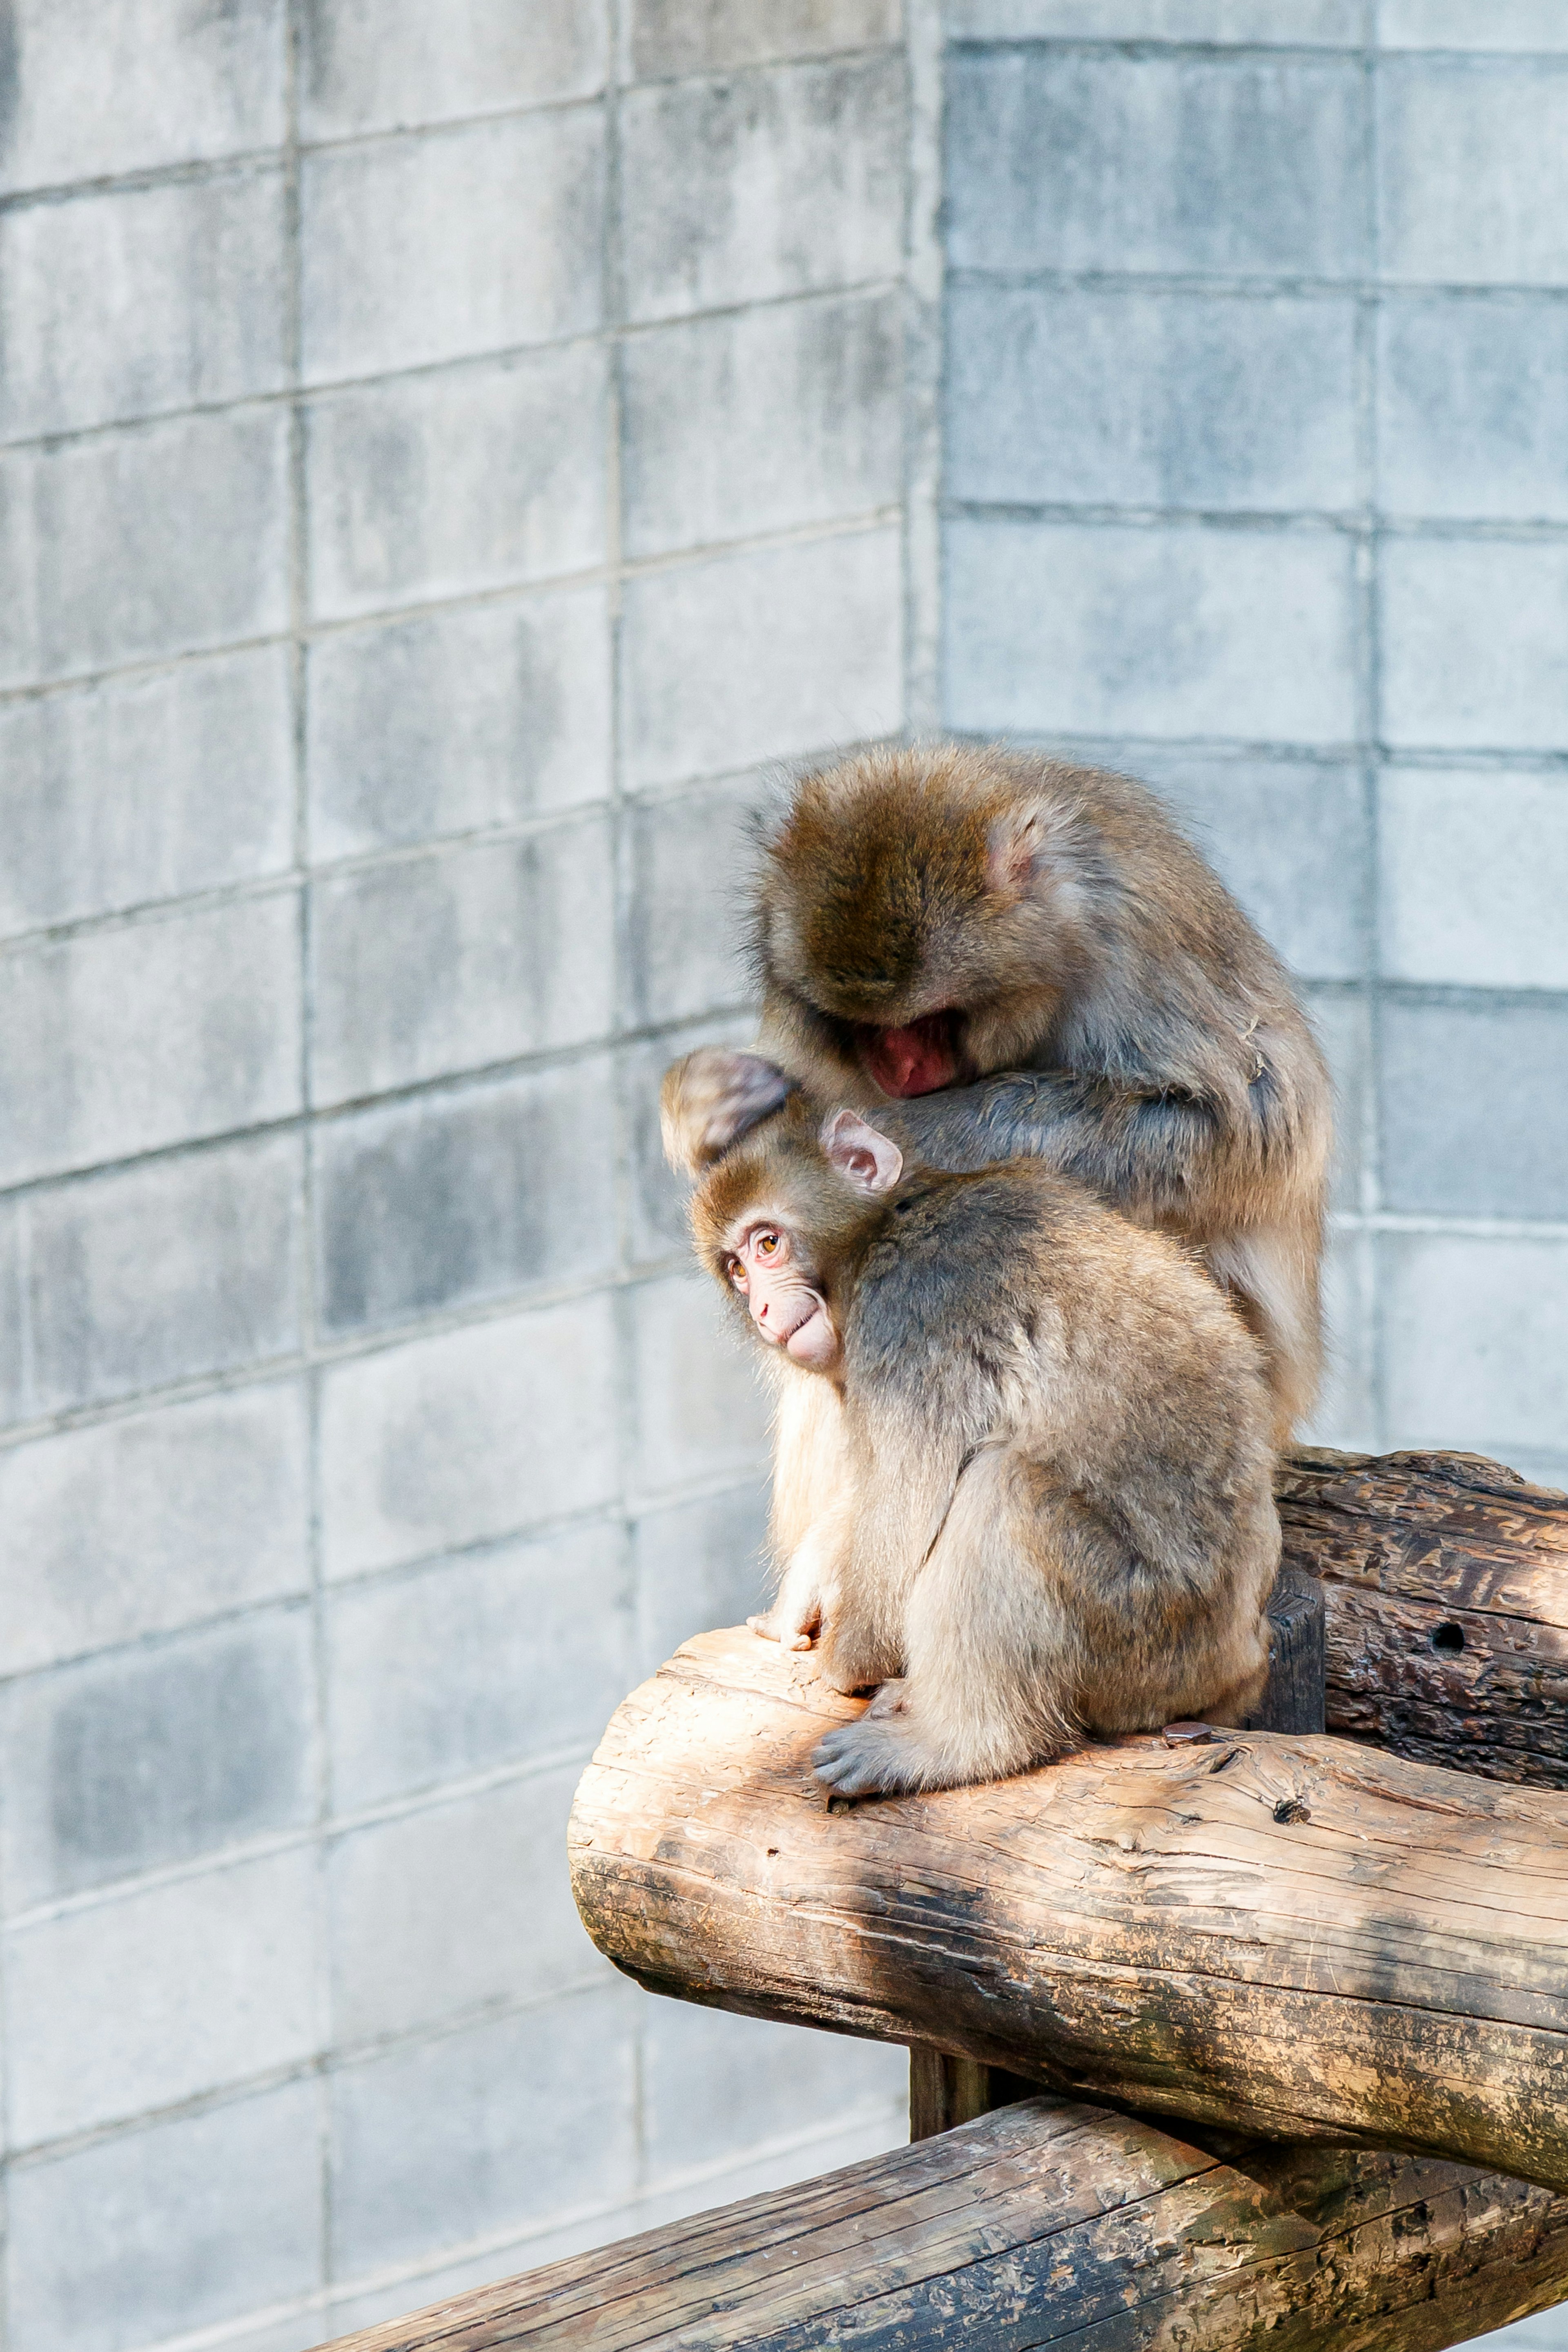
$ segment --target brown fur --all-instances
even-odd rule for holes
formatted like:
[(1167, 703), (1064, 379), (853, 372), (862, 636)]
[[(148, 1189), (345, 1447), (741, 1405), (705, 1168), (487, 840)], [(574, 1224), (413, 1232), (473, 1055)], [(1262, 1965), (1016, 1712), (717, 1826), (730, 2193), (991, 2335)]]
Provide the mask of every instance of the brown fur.
[(820, 1633), (827, 1675), (841, 1689), (883, 1686), (867, 1715), (824, 1742), (816, 1761), (828, 1785), (850, 1794), (997, 1778), (1057, 1754), (1081, 1732), (1146, 1728), (1183, 1716), (1239, 1721), (1258, 1698), (1268, 1666), (1265, 1607), (1279, 1559), (1267, 1387), (1258, 1346), (1203, 1271), (1176, 1242), (1138, 1227), (1036, 1160), (953, 1176), (909, 1167), (874, 1198), (854, 1188), (824, 1154), (819, 1113), (798, 1093), (712, 1167), (692, 1201), (699, 1254), (751, 1322), (732, 1286), (733, 1254), (750, 1220), (778, 1227), (830, 1313), (841, 1352), (829, 1370), (806, 1370), (773, 1351), (792, 1440), (782, 1448), (773, 1528), (784, 1574), (775, 1609), (758, 1629), (801, 1647)]
[[(1326, 1067), (1282, 967), (1152, 793), (1126, 779), (1020, 754), (948, 745), (870, 752), (802, 780), (763, 849), (754, 907), (754, 947), (764, 998), (759, 1053), (822, 1098), (856, 1105), (928, 1164), (957, 1172), (1026, 1153), (1079, 1179), (1140, 1223), (1193, 1244), (1264, 1344), (1281, 1442), (1313, 1402), (1321, 1368), (1320, 1262), (1331, 1120)], [(665, 1084), (665, 1133), (672, 1159), (696, 1174), (781, 1098), (747, 1058), (707, 1048), (678, 1066)], [(952, 1009), (954, 1084), (893, 1104), (865, 1067), (868, 1038)]]

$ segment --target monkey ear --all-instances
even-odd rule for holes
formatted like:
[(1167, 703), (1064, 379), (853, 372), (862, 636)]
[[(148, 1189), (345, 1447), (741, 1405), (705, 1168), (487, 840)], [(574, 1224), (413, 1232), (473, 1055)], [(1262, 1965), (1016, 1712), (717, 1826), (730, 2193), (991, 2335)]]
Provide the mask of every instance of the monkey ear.
[(902, 1153), (891, 1140), (847, 1108), (830, 1116), (821, 1132), (821, 1143), (828, 1160), (861, 1192), (871, 1198), (886, 1192), (898, 1182), (903, 1168)]
[(1030, 888), (1044, 854), (1044, 830), (1037, 813), (1026, 809), (1010, 811), (996, 819), (989, 830), (986, 864), (986, 885), (994, 895), (1016, 900)]

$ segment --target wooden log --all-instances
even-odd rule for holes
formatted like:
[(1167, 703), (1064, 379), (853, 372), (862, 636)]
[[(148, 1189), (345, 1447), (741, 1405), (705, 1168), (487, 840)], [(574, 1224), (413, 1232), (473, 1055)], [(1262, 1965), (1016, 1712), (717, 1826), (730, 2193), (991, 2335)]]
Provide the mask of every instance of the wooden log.
[(1085, 2352), (1240, 2352), (1267, 2340), (1276, 2352), (1436, 2352), (1568, 2294), (1568, 2198), (1440, 2161), (1342, 2149), (1254, 2148), (1223, 2161), (1142, 2122), (1074, 2104), (1037, 2097), (910, 2147), (550, 2266), (341, 2340), (335, 2352), (820, 2352), (848, 2343), (863, 2352), (1018, 2352), (1056, 2344)]
[(1470, 1454), (1405, 1453), (1378, 1457), (1320, 1451), (1289, 1456), (1277, 1484), (1288, 1563), (1321, 1578), (1327, 1608), (1327, 1729), (1379, 1743), (1399, 1755), (1516, 1782), (1568, 1790), (1568, 1496), (1529, 1485), (1501, 1465)]
[(599, 1948), (649, 1989), (752, 2013), (900, 2042), (921, 2042), (1062, 2090), (1280, 2137), (1369, 2142), (1450, 2157), (1568, 2189), (1568, 1801), (1414, 1764), (1342, 1741), (1247, 1732), (1173, 1749), (1156, 1738), (1096, 1748), (1007, 1782), (828, 1811), (808, 1763), (823, 1729), (858, 1710), (816, 1678), (816, 1664), (739, 1630), (699, 1637), (621, 1706), (579, 1789), (568, 1838), (578, 1907)]
[[(1271, 1642), (1268, 1682), (1257, 1711), (1248, 1720), (1249, 1728), (1291, 1732), (1322, 1732), (1324, 1726), (1324, 1600), (1319, 1580), (1289, 1565), (1281, 1566), (1268, 1605)], [(922, 2043), (911, 2043), (910, 2053), (910, 2134), (911, 2140), (967, 2122), (1027, 2095), (1032, 2087), (1022, 2077)], [(1207, 1726), (1172, 1727), (1164, 1735), (1169, 1745), (1178, 1737), (1211, 1738)]]

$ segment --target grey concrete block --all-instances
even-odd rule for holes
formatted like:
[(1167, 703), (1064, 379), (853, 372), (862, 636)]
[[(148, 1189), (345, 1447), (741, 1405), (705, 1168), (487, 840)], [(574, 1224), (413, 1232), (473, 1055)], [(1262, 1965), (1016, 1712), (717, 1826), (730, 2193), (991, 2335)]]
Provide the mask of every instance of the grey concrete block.
[(170, 1163), (156, 1163), (35, 1195), (26, 1208), (30, 1228), (28, 1326), (32, 1361), (29, 1412), (55, 1412), (276, 1359), (299, 1346), (298, 1297), (303, 1229), (301, 1153), (297, 1139), (283, 1138), (234, 1145)]
[(947, 118), (949, 265), (963, 268), (1181, 271), (1353, 278), (1366, 264), (1364, 98), (1355, 59), (1092, 56), (1025, 47), (955, 52), (949, 64)]
[(281, 871), (292, 862), (294, 810), (287, 655), (275, 647), (195, 661), (168, 672), (70, 688), (0, 706), (0, 820), (5, 828), (6, 856), (0, 876), (0, 931), (18, 931), (146, 904)]
[(891, 293), (790, 303), (685, 323), (627, 339), (624, 347), (624, 544), (629, 555), (647, 555), (864, 513), (897, 502), (901, 490), (901, 356), (900, 300)]
[(15, 1182), (291, 1115), (300, 1108), (300, 961), (298, 896), (290, 892), (20, 950), (0, 963), (0, 1089), (11, 1108), (0, 1153), (0, 1181)]
[(1378, 368), (1380, 497), (1387, 509), (1403, 515), (1542, 520), (1568, 520), (1568, 423), (1559, 394), (1568, 365), (1568, 314), (1555, 298), (1444, 295), (1436, 298), (1391, 297), (1380, 307)]
[(712, 775), (896, 730), (902, 719), (900, 534), (880, 529), (691, 564), (630, 579), (625, 592), (622, 669), (626, 775), (634, 788)]
[(1142, 747), (1129, 764), (1159, 790), (1200, 849), (1283, 961), (1301, 977), (1331, 980), (1359, 979), (1366, 969), (1371, 829), (1361, 772), (1352, 765), (1315, 761), (1202, 760)]
[(176, 1879), (13, 1928), (6, 1938), (12, 2144), (26, 2147), (159, 2108), (271, 2071), (306, 2063), (319, 2049), (314, 1862), (308, 1849), (298, 1849)]
[(1388, 1415), (1386, 1443), (1392, 1446), (1451, 1446), (1482, 1452), (1507, 1463), (1512, 1450), (1559, 1450), (1563, 1444), (1562, 1398), (1568, 1392), (1568, 1245), (1552, 1239), (1488, 1238), (1422, 1234), (1388, 1234), (1379, 1241)]
[(1262, 510), (1342, 509), (1356, 501), (1354, 304), (1348, 299), (1213, 296), (1109, 289), (1030, 289), (960, 283), (949, 299), (946, 389), (947, 495), (961, 499), (1007, 504), (1100, 504)]
[(1355, 731), (1352, 547), (1334, 532), (1226, 530), (1197, 524), (1152, 527), (953, 520), (948, 531), (947, 723), (970, 731), (1200, 737), (1309, 745), (1350, 741)]
[(607, 796), (610, 778), (610, 630), (605, 590), (592, 587), (528, 595), (524, 599), (331, 634), (310, 648), (307, 733), (312, 854), (324, 860), (498, 825), (566, 810)]
[(601, 1297), (411, 1340), (364, 1359), (332, 1365), (321, 1375), (322, 1537), (327, 1574), (342, 1577), (498, 1536), (609, 1500), (616, 1477), (611, 1302)]
[(1307, 1013), (1328, 1062), (1334, 1090), (1334, 1149), (1330, 1208), (1354, 1213), (1363, 1206), (1362, 1177), (1366, 1159), (1367, 1097), (1371, 1055), (1371, 1006), (1365, 992), (1344, 987), (1306, 987), (1301, 992)]
[(306, 1429), (302, 1390), (290, 1382), (248, 1388), (55, 1435), (0, 1453), (0, 1574), (8, 1600), (0, 1642), (0, 1675), (16, 1675), (122, 1642), (302, 1591), (310, 1581)]
[(1388, 1443), (1380, 1420), (1377, 1402), (1374, 1240), (1352, 1231), (1330, 1234), (1323, 1267), (1323, 1295), (1328, 1347), (1322, 1393), (1304, 1433), (1304, 1443), (1377, 1452)]
[(627, 1026), (686, 1020), (744, 1000), (752, 992), (742, 943), (746, 881), (754, 859), (747, 824), (763, 801), (763, 787), (752, 776), (676, 799), (633, 806), (627, 826), (629, 902), (624, 1007)]
[(227, 2321), (312, 2291), (322, 2273), (317, 2093), (313, 2083), (292, 2083), (218, 2107), (120, 2136), (12, 2172), (8, 2187), (8, 2299), (15, 2352), (53, 2352), (68, 2343), (79, 2352), (121, 2352)]
[(1568, 282), (1568, 70), (1554, 61), (1405, 57), (1386, 58), (1378, 69), (1379, 268), (1390, 280), (1468, 284), (1559, 285)]
[(621, 103), (624, 267), (627, 315), (634, 322), (894, 276), (900, 271), (903, 226), (903, 67), (898, 56), (780, 67), (728, 79), (669, 83), (629, 91)]
[(778, 0), (767, 10), (758, 10), (745, 0), (631, 0), (630, 47), (633, 74), (638, 79), (657, 79), (876, 47), (898, 41), (902, 29), (901, 0)]
[(316, 1102), (330, 1104), (605, 1035), (613, 1019), (612, 846), (604, 818), (567, 824), (513, 841), (414, 858), (320, 881), (314, 895), (312, 949), (315, 1013), (311, 1089)]
[(1380, 1031), (1381, 1160), (1384, 1205), (1398, 1211), (1568, 1220), (1568, 1007), (1560, 1003), (1488, 1002), (1485, 998), (1418, 1003), (1394, 999), (1382, 1006)]
[(757, 1479), (743, 1486), (644, 1515), (634, 1530), (637, 1617), (637, 1675), (651, 1675), (685, 1641), (700, 1632), (738, 1624), (768, 1603), (771, 1579), (763, 1558), (766, 1529), (767, 1498), (764, 1483)]
[(0, 1425), (25, 1419), (31, 1409), (32, 1391), (27, 1292), (30, 1223), (26, 1200), (15, 1197), (0, 1202)]
[(378, 0), (307, 0), (302, 22), (301, 125), (306, 140), (321, 140), (591, 95), (604, 81), (605, 15), (595, 0), (555, 0), (548, 9), (521, 16), (509, 0), (454, 0), (437, 16), (421, 6), (388, 9)]
[(183, 0), (140, 0), (132, 10), (102, 5), (102, 0), (13, 0), (8, 11), (7, 82), (0, 158), (0, 193), (73, 183), (279, 145), (285, 131), (286, 21), (284, 0), (239, 0), (217, 9)]
[(700, 1023), (623, 1050), (620, 1086), (630, 1161), (630, 1252), (636, 1263), (685, 1255), (691, 1245), (686, 1211), (690, 1190), (685, 1179), (670, 1170), (664, 1157), (658, 1115), (658, 1093), (664, 1071), (673, 1060), (700, 1044), (718, 1044), (747, 1047), (755, 1040), (755, 1019), (750, 1014), (727, 1021)]
[(1551, 542), (1389, 538), (1381, 551), (1383, 738), (1394, 745), (1555, 751), (1568, 740), (1568, 667), (1562, 659), (1564, 627), (1568, 627), (1568, 548)]
[(607, 1972), (576, 1916), (566, 1869), (565, 1825), (581, 1768), (574, 1765), (352, 1832), (333, 1844), (327, 1867), (335, 2041), (340, 2045), (428, 2026), (481, 2008), (541, 1998)]
[(0, 459), (0, 685), (27, 684), (279, 633), (288, 620), (288, 420), (280, 409), (192, 415), (52, 448), (18, 450)]
[(1403, 768), (1384, 770), (1380, 787), (1380, 955), (1384, 974), (1396, 979), (1501, 988), (1568, 990), (1568, 940), (1562, 914), (1568, 898), (1568, 781), (1556, 774)]
[(335, 2273), (348, 2275), (544, 2219), (552, 2212), (612, 2199), (633, 2185), (636, 1993), (616, 1984), (344, 2068), (332, 2077), (331, 2263)]
[(309, 410), (307, 447), (312, 607), (316, 617), (344, 617), (584, 570), (603, 561), (605, 551), (605, 353), (595, 345), (578, 345), (317, 398)]
[(334, 1805), (346, 1811), (471, 1775), (567, 1751), (587, 1754), (632, 1681), (630, 1577), (621, 1530), (602, 1525), (444, 1560), (405, 1574), (344, 1589), (332, 1596), (329, 1609), (330, 1720)]
[(688, 1482), (739, 1479), (757, 1471), (766, 1456), (771, 1399), (761, 1350), (730, 1320), (730, 1312), (710, 1277), (692, 1272), (638, 1285), (630, 1292), (637, 1433), (632, 1473), (639, 1496), (653, 1497)]
[[(1542, 54), (1568, 49), (1568, 24), (1555, 0), (1494, 0), (1483, 10), (1477, 10), (1470, 0), (1380, 0), (1377, 39), (1384, 49), (1407, 47), (1503, 52), (1515, 50)], [(1524, 2324), (1537, 2328), (1544, 2323), (1540, 2320)]]
[(604, 178), (603, 121), (599, 109), (547, 111), (307, 155), (301, 173), (302, 363), (307, 383), (358, 376), (592, 331), (600, 323)]
[(0, 1718), (7, 1800), (5, 1832), (6, 1903), (14, 1912), (148, 1868), (191, 1860), (260, 1834), (303, 1824), (314, 1810), (311, 1728), (314, 1701), (310, 1620), (301, 1609), (286, 1605), (243, 1622), (28, 1676), (7, 1686)]
[(1560, 2306), (1470, 2341), (1478, 2352), (1562, 2352), (1568, 2342), (1568, 2323)]
[(1356, 46), (1362, 40), (1364, 14), (1361, 0), (946, 0), (942, 17), (950, 37), (1058, 38), (1297, 45)]
[(610, 1066), (605, 1056), (582, 1063), (323, 1125), (316, 1134), (317, 1263), (322, 1328), (333, 1336), (378, 1328), (426, 1313), (504, 1297), (536, 1284), (579, 1282), (613, 1274), (617, 1244), (616, 1149)]
[(747, 2152), (756, 2143), (805, 2131), (847, 2109), (891, 2104), (907, 2095), (909, 2058), (902, 2048), (821, 2034), (814, 2030), (698, 2009), (680, 2001), (649, 2003), (644, 2020), (644, 2094), (647, 2166), (653, 2179)]
[(22, 438), (275, 391), (285, 380), (284, 209), (281, 171), (247, 168), (206, 181), (136, 188), (6, 211), (0, 218), (0, 331), (7, 362), (0, 385), (0, 439)]
[(808, 2137), (794, 2137), (703, 2174), (678, 2176), (670, 2183), (640, 2199), (623, 2227), (639, 2230), (658, 2228), (710, 2207), (715, 2197), (730, 2200), (765, 2194), (908, 2145), (908, 2100), (907, 2077), (897, 2097), (854, 2109), (841, 2119), (832, 2111)]

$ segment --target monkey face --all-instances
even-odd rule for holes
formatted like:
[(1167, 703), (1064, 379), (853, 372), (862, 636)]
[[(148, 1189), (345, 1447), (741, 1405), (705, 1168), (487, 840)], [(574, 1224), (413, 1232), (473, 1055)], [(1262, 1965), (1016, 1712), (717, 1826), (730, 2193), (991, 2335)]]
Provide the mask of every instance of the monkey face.
[(811, 1058), (861, 1074), (885, 1097), (899, 1099), (972, 1083), (992, 1071), (1025, 1063), (1047, 1034), (1087, 954), (1083, 896), (1071, 858), (1073, 819), (997, 757), (948, 746), (935, 752), (896, 751), (870, 755), (798, 782), (786, 815), (764, 844), (753, 925), (754, 948), (775, 1021), (783, 1018)]
[(839, 1341), (826, 1301), (801, 1259), (793, 1237), (779, 1221), (765, 1217), (753, 1219), (731, 1236), (725, 1267), (733, 1287), (745, 1298), (756, 1330), (772, 1345), (783, 1347), (793, 1360), (814, 1370), (826, 1370), (838, 1360)]

